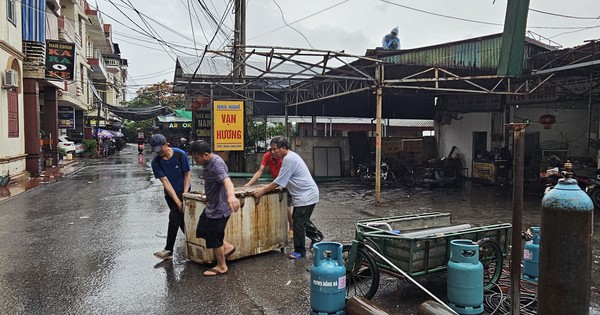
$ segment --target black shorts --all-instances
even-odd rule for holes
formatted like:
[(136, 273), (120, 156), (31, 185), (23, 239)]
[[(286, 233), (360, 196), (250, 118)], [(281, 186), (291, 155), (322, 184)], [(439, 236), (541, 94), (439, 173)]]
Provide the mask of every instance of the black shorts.
[(293, 201), (292, 197), (288, 191), (287, 193), (287, 206), (288, 208), (293, 206), (292, 201)]
[(230, 216), (216, 219), (208, 218), (204, 212), (200, 216), (196, 232), (196, 237), (205, 239), (207, 248), (218, 248), (223, 246), (223, 242), (225, 234), (225, 229)]

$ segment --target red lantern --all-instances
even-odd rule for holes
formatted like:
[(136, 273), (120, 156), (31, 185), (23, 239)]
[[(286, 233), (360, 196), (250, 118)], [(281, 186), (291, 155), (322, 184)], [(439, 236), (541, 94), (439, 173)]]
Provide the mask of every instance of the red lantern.
[(556, 121), (556, 117), (552, 115), (548, 114), (546, 114), (541, 116), (540, 115), (539, 122), (544, 125), (544, 129), (551, 129), (551, 125), (555, 123)]
[(204, 107), (206, 107), (211, 102), (210, 98), (208, 98), (200, 96), (200, 97), (197, 98), (197, 102), (198, 102)]

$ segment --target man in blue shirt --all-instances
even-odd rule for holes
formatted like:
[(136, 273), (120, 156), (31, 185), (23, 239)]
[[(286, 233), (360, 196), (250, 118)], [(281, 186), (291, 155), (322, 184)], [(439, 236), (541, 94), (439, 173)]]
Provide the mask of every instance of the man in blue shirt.
[(390, 34), (385, 35), (382, 41), (382, 45), (384, 50), (399, 50), (400, 48), (400, 42), (398, 37), (398, 27), (394, 27), (391, 31)]
[(282, 165), (279, 173), (276, 179), (270, 184), (261, 190), (255, 192), (255, 197), (260, 197), (270, 191), (279, 186), (285, 187), (292, 199), (293, 211), (293, 231), (294, 251), (287, 257), (291, 259), (298, 259), (306, 256), (305, 240), (305, 236), (310, 238), (313, 243), (320, 242), (323, 238), (323, 234), (319, 231), (310, 219), (315, 206), (319, 201), (319, 190), (309, 171), (307, 166), (299, 155), (289, 149), (289, 141), (282, 137), (275, 141), (271, 141), (271, 154), (276, 158), (283, 159)]
[(154, 134), (149, 141), (153, 152), (157, 153), (151, 164), (155, 178), (159, 179), (163, 186), (166, 201), (170, 210), (166, 244), (164, 249), (153, 253), (157, 258), (165, 260), (172, 259), (173, 249), (179, 227), (185, 234), (183, 210), (183, 193), (187, 193), (191, 187), (191, 179), (189, 162), (186, 153), (179, 149), (169, 147), (166, 138), (161, 134)]
[(225, 274), (228, 270), (226, 259), (236, 251), (234, 246), (224, 240), (226, 226), (232, 212), (236, 212), (240, 208), (240, 203), (235, 195), (234, 186), (229, 176), (228, 169), (225, 163), (221, 157), (213, 153), (209, 144), (204, 141), (195, 141), (190, 148), (190, 154), (196, 163), (203, 166), (204, 171), (203, 175), (206, 200), (206, 204), (203, 212), (200, 216), (196, 232), (196, 237), (205, 239), (207, 248), (212, 248), (217, 262), (215, 267), (204, 272), (203, 276), (216, 276), (221, 274)]

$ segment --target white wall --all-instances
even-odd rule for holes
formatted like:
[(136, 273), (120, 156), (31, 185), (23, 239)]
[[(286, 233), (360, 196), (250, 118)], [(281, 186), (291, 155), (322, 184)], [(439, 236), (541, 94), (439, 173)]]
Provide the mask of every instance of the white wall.
[[(527, 108), (522, 106), (513, 110), (514, 121), (521, 121), (528, 118), (533, 124), (526, 128), (526, 133), (539, 132), (540, 136), (540, 147), (543, 149), (568, 149), (568, 156), (588, 156), (587, 148), (588, 138), (588, 109), (572, 109), (574, 108), (565, 109)], [(556, 116), (556, 123), (551, 125), (551, 129), (544, 129), (543, 125), (539, 122), (539, 117), (545, 114), (550, 114)], [(597, 138), (598, 120), (593, 114), (593, 120), (591, 125), (592, 129), (592, 138)], [(590, 150), (590, 156), (595, 157), (595, 150)]]
[(455, 153), (459, 154), (464, 164), (463, 166), (469, 168), (468, 175), (471, 176), (472, 156), (472, 132), (487, 132), (488, 136), (487, 147), (489, 151), (491, 144), (490, 136), (491, 134), (491, 125), (492, 113), (469, 113), (467, 114), (459, 114), (458, 117), (463, 119), (457, 120), (452, 119), (450, 125), (443, 125), (439, 127), (438, 140), (439, 141), (438, 152), (440, 158), (449, 154), (452, 146), (457, 146)]
[(22, 77), (22, 62), (21, 57), (17, 55), (22, 51), (21, 28), (21, 2), (15, 0), (16, 25), (9, 22), (6, 18), (6, 1), (0, 1), (0, 73), (12, 68), (19, 73), (18, 111), (19, 119), (19, 137), (8, 137), (8, 111), (7, 90), (0, 87), (0, 175), (5, 175), (8, 171), (12, 175), (16, 175), (25, 171), (24, 138), (24, 116), (22, 86), (23, 82)]

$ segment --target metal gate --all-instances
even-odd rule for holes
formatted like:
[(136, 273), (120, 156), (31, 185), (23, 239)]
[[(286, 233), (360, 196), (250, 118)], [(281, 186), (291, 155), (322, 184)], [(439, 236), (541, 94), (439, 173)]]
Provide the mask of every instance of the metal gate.
[(337, 177), (341, 176), (341, 147), (315, 147), (313, 150), (314, 163), (315, 167), (315, 176), (326, 177)]

